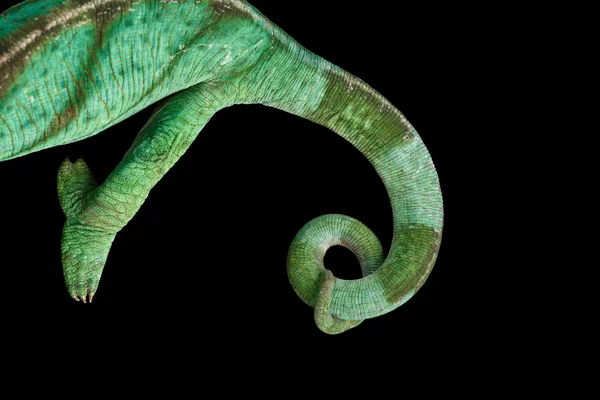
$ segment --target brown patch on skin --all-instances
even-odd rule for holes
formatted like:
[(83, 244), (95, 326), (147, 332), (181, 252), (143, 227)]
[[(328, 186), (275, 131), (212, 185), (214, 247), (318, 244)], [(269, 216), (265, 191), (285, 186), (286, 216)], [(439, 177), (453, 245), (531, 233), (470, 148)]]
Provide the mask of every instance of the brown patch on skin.
[[(34, 16), (27, 22), (10, 34), (0, 39), (0, 61), (4, 58), (4, 62), (0, 65), (0, 97), (6, 97), (11, 96), (9, 92), (29, 64), (31, 58), (38, 52), (46, 50), (48, 45), (52, 44), (52, 39), (66, 28), (70, 28), (84, 21), (90, 21), (94, 24), (96, 33), (96, 41), (94, 46), (90, 51), (91, 56), (89, 60), (82, 60), (81, 67), (84, 72), (92, 68), (94, 63), (99, 65), (95, 57), (96, 52), (105, 44), (105, 34), (110, 24), (121, 12), (121, 5), (126, 4), (127, 0), (113, 0), (99, 6), (81, 9), (94, 3), (90, 0), (70, 0), (54, 8), (50, 14)], [(85, 108), (87, 96), (80, 95), (75, 102), (70, 101), (65, 110), (57, 110), (53, 103), (54, 119), (50, 124), (48, 129), (41, 137), (37, 137), (33, 146), (44, 141), (46, 137), (64, 130), (78, 116), (78, 111)], [(8, 13), (3, 13), (1, 17), (17, 16), (22, 8), (18, 6), (10, 9)], [(85, 85), (93, 85), (92, 81), (78, 74), (77, 79), (81, 78), (81, 83)], [(87, 93), (87, 90), (78, 90), (79, 93)], [(56, 22), (62, 20), (67, 19), (65, 23)], [(95, 91), (95, 86), (88, 91)], [(73, 14), (74, 10), (82, 10)]]
[(6, 40), (0, 40), (0, 55), (6, 54), (9, 50), (10, 48), (6, 42), (4, 41)]
[(62, 112), (57, 114), (52, 124), (51, 125), (51, 129), (54, 130), (59, 131), (63, 129), (67, 126), (70, 121), (74, 120), (77, 116), (77, 112), (76, 105), (70, 103), (69, 108)]
[[(108, 28), (115, 17), (120, 14), (122, 9), (121, 5), (126, 2), (123, 0), (115, 0), (101, 5), (96, 8), (90, 8), (86, 14), (91, 20), (95, 22), (96, 30), (96, 40), (97, 46), (102, 46), (105, 41), (105, 34)], [(70, 3), (75, 5), (73, 8), (83, 7), (88, 5), (93, 2), (90, 0), (70, 0)]]
[[(5, 59), (0, 65), (0, 97), (4, 96), (17, 78), (26, 67), (28, 59), (34, 51), (33, 49), (43, 47), (50, 36), (52, 32), (45, 34), (41, 32), (38, 27), (47, 25), (47, 18), (40, 16), (37, 20), (32, 20), (11, 34), (0, 40), (0, 60)], [(30, 36), (31, 41), (21, 49), (15, 47), (17, 43), (25, 43)], [(37, 30), (41, 34), (32, 34)]]
[[(68, 73), (68, 75), (73, 82), (74, 86), (78, 92), (84, 95), (79, 96), (75, 96), (76, 101), (72, 101), (71, 94), (68, 90), (67, 92), (68, 100), (68, 105), (63, 111), (55, 112), (55, 116), (49, 126), (50, 132), (46, 133), (45, 136), (49, 136), (53, 133), (58, 133), (64, 130), (72, 121), (76, 121), (80, 110), (83, 106), (87, 110), (86, 106), (87, 98), (84, 94), (84, 91), (81, 87), (81, 85), (74, 73), (65, 62), (65, 69)], [(36, 143), (40, 141), (36, 139)]]
[[(66, 24), (54, 23), (70, 11), (90, 3), (90, 0), (71, 0), (54, 8), (51, 14), (45, 15), (31, 15), (28, 21), (13, 32), (0, 40), (0, 61), (5, 57), (5, 61), (0, 64), (0, 95), (5, 92), (24, 69), (32, 55), (39, 49), (45, 49), (47, 42), (66, 26), (71, 26), (80, 22), (86, 17), (88, 13), (83, 13), (70, 18)], [(1, 14), (5, 19), (11, 16), (18, 16), (25, 2), (9, 9), (7, 13)]]
[[(103, 104), (108, 117), (110, 119), (110, 111), (106, 100), (101, 97), (99, 90), (95, 85), (93, 77), (90, 72), (94, 67), (101, 68), (96, 55), (99, 54), (106, 41), (106, 33), (110, 25), (117, 16), (121, 14), (119, 4), (123, 4), (123, 0), (116, 0), (95, 8), (91, 8), (79, 16), (75, 22), (91, 20), (95, 27), (95, 43), (88, 53), (89, 58), (83, 62), (77, 72), (82, 71), (83, 75), (80, 74), (76, 77), (72, 70), (68, 69), (79, 95), (75, 97), (75, 101), (72, 101), (69, 93), (69, 102), (67, 108), (56, 113), (54, 119), (49, 126), (50, 132), (47, 134), (57, 134), (66, 129), (73, 121), (77, 122), (77, 118), (81, 109), (87, 110), (87, 103), (88, 97), (86, 93), (96, 92), (100, 100)], [(73, 9), (89, 4), (91, 0), (70, 0)], [(116, 81), (120, 88), (120, 82)]]
[(220, 15), (224, 15), (230, 17), (247, 17), (249, 13), (245, 10), (243, 6), (239, 4), (239, 2), (231, 0), (220, 0), (216, 1), (213, 1), (211, 5), (216, 14)]

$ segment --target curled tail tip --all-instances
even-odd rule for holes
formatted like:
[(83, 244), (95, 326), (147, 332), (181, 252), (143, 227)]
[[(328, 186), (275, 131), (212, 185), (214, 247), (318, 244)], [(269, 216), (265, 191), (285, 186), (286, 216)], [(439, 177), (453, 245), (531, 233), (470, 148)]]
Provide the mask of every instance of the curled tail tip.
[(359, 325), (364, 320), (345, 320), (334, 317), (331, 313), (330, 309), (336, 278), (330, 270), (325, 270), (323, 279), (317, 300), (316, 301), (314, 309), (314, 317), (317, 327), (323, 332), (332, 335), (342, 333)]

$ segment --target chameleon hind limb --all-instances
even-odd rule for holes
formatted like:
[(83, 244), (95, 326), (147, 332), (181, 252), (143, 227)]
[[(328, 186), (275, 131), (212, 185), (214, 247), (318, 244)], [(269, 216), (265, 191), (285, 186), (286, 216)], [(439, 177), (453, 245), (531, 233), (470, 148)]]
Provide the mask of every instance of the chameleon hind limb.
[(80, 159), (73, 164), (67, 158), (60, 167), (58, 175), (58, 193), (61, 206), (66, 216), (62, 237), (62, 265), (68, 292), (76, 301), (91, 302), (96, 292), (109, 251), (116, 234), (132, 219), (147, 197), (150, 191), (184, 153), (214, 113), (225, 104), (215, 84), (202, 83), (179, 93), (159, 105), (138, 135), (129, 151), (103, 184), (98, 185), (84, 160)]

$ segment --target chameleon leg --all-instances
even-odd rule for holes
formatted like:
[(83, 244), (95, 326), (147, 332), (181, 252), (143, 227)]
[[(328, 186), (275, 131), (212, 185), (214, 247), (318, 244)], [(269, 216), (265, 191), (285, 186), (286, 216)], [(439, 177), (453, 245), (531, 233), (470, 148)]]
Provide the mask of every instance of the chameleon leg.
[(223, 97), (217, 86), (206, 83), (201, 83), (177, 94), (159, 105), (150, 119), (137, 136), (132, 146), (123, 159), (102, 185), (98, 185), (86, 164), (82, 159), (73, 164), (68, 159), (63, 162), (58, 172), (58, 195), (66, 217), (62, 240), (62, 263), (67, 289), (70, 296), (76, 300), (91, 301), (96, 292), (111, 245), (118, 231), (124, 227), (139, 209), (154, 186), (184, 153), (213, 114), (224, 106)]

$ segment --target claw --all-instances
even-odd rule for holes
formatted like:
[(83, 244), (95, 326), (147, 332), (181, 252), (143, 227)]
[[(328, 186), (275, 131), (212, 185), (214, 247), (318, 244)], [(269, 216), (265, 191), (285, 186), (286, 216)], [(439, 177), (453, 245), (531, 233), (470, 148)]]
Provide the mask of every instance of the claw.
[(87, 303), (86, 296), (80, 295), (81, 300), (85, 303)]
[(89, 296), (89, 302), (91, 305), (94, 295), (94, 293), (90, 293)]
[(80, 301), (76, 294), (71, 294), (71, 297), (75, 300), (79, 302)]

